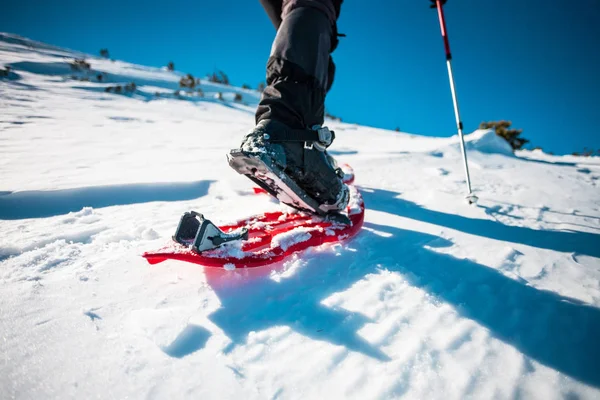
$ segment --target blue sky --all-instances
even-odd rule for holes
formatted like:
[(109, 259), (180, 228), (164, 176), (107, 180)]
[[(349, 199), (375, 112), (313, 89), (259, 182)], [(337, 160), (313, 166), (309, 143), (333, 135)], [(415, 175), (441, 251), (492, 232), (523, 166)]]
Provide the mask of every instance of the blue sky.
[[(600, 137), (596, 121), (600, 116), (600, 0), (567, 1), (521, 0), (486, 1), (476, 0), (449, 0), (445, 7), (462, 118), (468, 133), (485, 120), (509, 119), (535, 145), (560, 155), (589, 147), (600, 149)], [(265, 76), (264, 68), (275, 32), (257, 0), (185, 1), (125, 1), (105, 0), (101, 2), (21, 0), (4, 4), (0, 16), (0, 30), (15, 33), (49, 43), (95, 54), (102, 48), (108, 48), (112, 57), (146, 65), (162, 66), (172, 59), (178, 70), (199, 76), (220, 68), (228, 74), (233, 84), (256, 86)], [(345, 0), (339, 22), (339, 31), (347, 34), (334, 54), (338, 70), (334, 86), (327, 100), (327, 111), (349, 122), (434, 136), (449, 136), (456, 133), (442, 42), (436, 12), (428, 8), (428, 0)]]

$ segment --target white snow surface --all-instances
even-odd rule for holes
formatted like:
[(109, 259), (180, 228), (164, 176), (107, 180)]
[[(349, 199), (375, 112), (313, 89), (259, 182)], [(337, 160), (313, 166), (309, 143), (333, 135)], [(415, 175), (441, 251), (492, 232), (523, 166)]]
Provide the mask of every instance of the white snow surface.
[[(365, 224), (358, 236), (349, 241), (304, 251), (281, 263), (259, 269), (210, 269), (173, 260), (150, 267), (140, 254), (168, 243), (182, 212), (196, 209), (218, 224), (282, 207), (263, 195), (253, 195), (251, 182), (228, 168), (225, 155), (252, 126), (258, 92), (201, 81), (205, 97), (189, 94), (174, 95), (181, 73), (97, 58), (4, 34), (0, 35), (0, 67), (12, 67), (0, 83), (0, 399), (59, 398), (362, 399), (565, 398), (600, 399), (600, 160), (523, 151), (512, 154), (506, 144), (487, 130), (466, 135), (473, 185), (480, 200), (476, 206), (466, 204), (463, 170), (457, 138), (425, 137), (327, 120), (337, 135), (330, 153), (353, 167), (366, 204)], [(136, 82), (135, 94), (104, 93), (105, 86)], [(86, 57), (93, 71), (73, 73), (67, 64), (75, 57)], [(105, 72), (105, 80), (97, 82), (95, 75)], [(242, 102), (232, 101), (235, 93), (242, 94)], [(228, 95), (216, 101), (218, 91)]]
[(304, 242), (308, 240), (312, 237), (310, 233), (317, 228), (308, 228), (300, 227), (295, 229), (275, 235), (272, 240), (272, 244), (274, 247), (279, 246), (285, 251), (289, 248), (299, 243)]

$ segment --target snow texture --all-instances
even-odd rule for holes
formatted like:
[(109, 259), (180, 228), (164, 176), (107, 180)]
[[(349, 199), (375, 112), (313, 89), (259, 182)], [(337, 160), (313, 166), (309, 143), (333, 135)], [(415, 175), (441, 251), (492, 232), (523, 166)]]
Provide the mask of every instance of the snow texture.
[[(210, 269), (171, 260), (151, 267), (140, 255), (169, 241), (183, 212), (196, 209), (218, 224), (283, 207), (264, 196), (253, 195), (251, 182), (228, 167), (224, 156), (252, 126), (258, 92), (201, 81), (204, 98), (188, 92), (175, 93), (182, 73), (96, 58), (6, 34), (0, 34), (0, 67), (12, 67), (0, 84), (0, 398), (192, 398), (245, 399), (462, 399), (467, 398), (600, 399), (600, 160), (523, 151), (513, 154), (499, 138), (484, 130), (466, 136), (473, 185), (480, 200), (476, 206), (466, 204), (463, 168), (457, 138), (425, 137), (327, 120), (337, 136), (330, 153), (353, 168), (367, 208), (363, 230), (351, 241), (307, 250), (285, 262), (253, 270), (240, 268)], [(106, 93), (105, 87), (133, 82), (138, 86), (133, 94)], [(73, 71), (69, 64), (75, 57), (88, 59), (91, 71)], [(232, 101), (236, 92), (242, 95), (242, 102)], [(224, 248), (234, 255), (240, 248)]]
[(278, 234), (273, 237), (272, 242), (272, 247), (281, 247), (285, 252), (292, 246), (299, 243), (309, 240), (311, 236), (310, 232), (314, 230), (314, 228), (299, 227), (289, 231)]

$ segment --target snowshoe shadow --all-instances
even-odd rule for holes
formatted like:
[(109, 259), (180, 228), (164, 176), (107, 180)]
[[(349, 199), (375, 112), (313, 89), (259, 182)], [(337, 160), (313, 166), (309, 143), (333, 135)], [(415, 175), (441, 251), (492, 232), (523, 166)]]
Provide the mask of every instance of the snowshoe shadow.
[[(344, 291), (367, 276), (385, 270), (398, 273), (412, 285), (425, 291), (455, 309), (457, 313), (476, 322), (489, 331), (490, 335), (515, 348), (525, 356), (525, 362), (531, 359), (589, 385), (600, 388), (600, 310), (577, 300), (528, 286), (527, 282), (510, 279), (497, 270), (475, 262), (436, 252), (435, 248), (450, 246), (451, 242), (435, 235), (365, 222), (364, 230), (336, 253), (327, 249), (321, 252), (317, 250), (301, 253), (302, 264), (292, 266), (291, 274), (276, 281), (272, 279), (273, 268), (260, 268), (255, 271), (227, 271), (205, 268), (207, 280), (221, 301), (221, 307), (208, 317), (233, 341), (227, 352), (237, 345), (244, 344), (249, 333), (286, 325), (294, 331), (312, 339), (328, 342), (382, 361), (394, 360), (394, 356), (379, 349), (389, 338), (382, 339), (377, 343), (370, 343), (357, 333), (367, 323), (376, 322), (359, 313), (323, 305), (322, 301), (337, 292)], [(481, 233), (477, 220), (435, 212), (397, 198), (399, 194), (381, 190), (363, 191), (366, 207), (454, 228)], [(497, 236), (502, 241), (507, 233), (498, 228)]]
[[(323, 270), (321, 262), (328, 263), (323, 258), (334, 258), (334, 254), (322, 255), (297, 269), (293, 275), (277, 281), (270, 278), (275, 273), (283, 272), (289, 262), (280, 262), (269, 267), (231, 271), (207, 268), (206, 273), (208, 282), (220, 299), (221, 307), (208, 318), (226, 334), (232, 342), (223, 352), (231, 352), (235, 346), (244, 344), (249, 333), (256, 332), (279, 326), (287, 326), (297, 333), (315, 340), (325, 341), (382, 361), (390, 361), (389, 357), (356, 333), (366, 324), (373, 321), (360, 313), (327, 307), (320, 302), (336, 291), (344, 289), (343, 280), (338, 279), (331, 269)], [(302, 253), (306, 257), (312, 252), (308, 250)]]
[(12, 192), (0, 197), (0, 219), (11, 220), (49, 217), (66, 214), (80, 210), (85, 207), (99, 208), (120, 205), (126, 205), (160, 201), (181, 201), (195, 199), (206, 195), (210, 186), (213, 181), (206, 180), (204, 181), (173, 183), (136, 184), (100, 186), (48, 191), (34, 191)]

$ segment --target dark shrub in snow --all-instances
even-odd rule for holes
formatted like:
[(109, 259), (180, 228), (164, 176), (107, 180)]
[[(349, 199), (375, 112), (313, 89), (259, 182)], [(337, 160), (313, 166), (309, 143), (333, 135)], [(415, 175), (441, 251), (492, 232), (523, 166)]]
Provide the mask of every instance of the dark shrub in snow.
[(329, 113), (326, 110), (325, 115), (325, 117), (329, 118), (333, 120), (336, 120), (341, 122), (342, 120), (341, 118)]
[(91, 69), (91, 65), (83, 59), (74, 59), (73, 61), (68, 64), (70, 65), (72, 70), (77, 71), (88, 71)]
[(218, 71), (209, 76), (209, 81), (222, 84), (229, 85), (230, 83), (227, 75), (222, 71)]
[(596, 156), (600, 156), (600, 150), (594, 151), (593, 149), (589, 148), (586, 147), (582, 152), (573, 152), (572, 155), (576, 156), (587, 157)]
[(196, 84), (196, 80), (194, 78), (191, 74), (187, 74), (187, 75), (181, 78), (179, 82), (179, 86), (182, 88), (188, 88), (192, 89), (195, 88)]
[(105, 88), (105, 92), (109, 93), (122, 94), (128, 94), (133, 93), (137, 90), (137, 85), (133, 82), (130, 83), (123, 86), (122, 85), (110, 86)]

